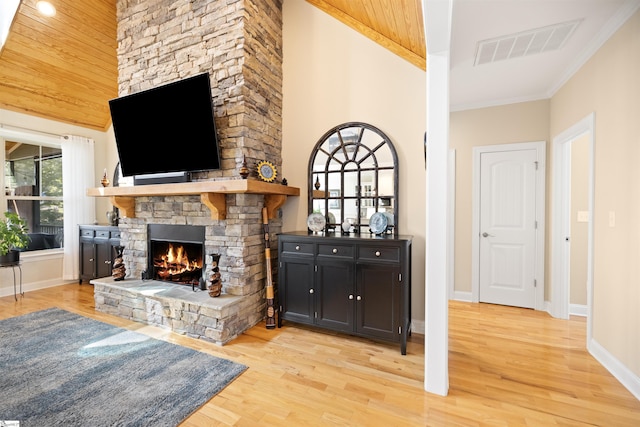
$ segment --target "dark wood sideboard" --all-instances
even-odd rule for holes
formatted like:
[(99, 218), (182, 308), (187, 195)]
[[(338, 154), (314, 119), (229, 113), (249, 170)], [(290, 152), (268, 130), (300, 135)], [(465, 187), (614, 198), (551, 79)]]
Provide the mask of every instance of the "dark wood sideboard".
[(406, 354), (407, 337), (410, 333), (411, 265), (411, 236), (329, 233), (317, 234), (301, 231), (278, 234), (278, 301), (281, 319), (373, 339), (400, 343), (402, 355)]
[(116, 255), (116, 251), (115, 247), (120, 245), (120, 232), (118, 226), (98, 225), (80, 225), (79, 228), (79, 283), (97, 278), (107, 277), (112, 275), (112, 265)]

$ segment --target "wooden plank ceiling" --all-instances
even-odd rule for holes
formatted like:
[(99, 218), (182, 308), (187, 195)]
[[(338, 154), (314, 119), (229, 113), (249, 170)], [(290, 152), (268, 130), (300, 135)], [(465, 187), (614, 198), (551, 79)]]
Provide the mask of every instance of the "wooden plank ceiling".
[(98, 130), (105, 130), (111, 124), (107, 101), (117, 96), (116, 17), (115, 0), (57, 0), (53, 2), (57, 10), (55, 17), (44, 17), (35, 10), (35, 0), (23, 0), (13, 23), (6, 43), (0, 55), (0, 108), (11, 110)]
[[(57, 14), (52, 18), (41, 16), (35, 9), (35, 0), (22, 0), (5, 45), (0, 53), (0, 108), (103, 131), (110, 126), (108, 100), (117, 97), (116, 14), (116, 0), (54, 0)], [(306, 0), (310, 3), (405, 59), (424, 70), (426, 60), (422, 13), (420, 0)]]

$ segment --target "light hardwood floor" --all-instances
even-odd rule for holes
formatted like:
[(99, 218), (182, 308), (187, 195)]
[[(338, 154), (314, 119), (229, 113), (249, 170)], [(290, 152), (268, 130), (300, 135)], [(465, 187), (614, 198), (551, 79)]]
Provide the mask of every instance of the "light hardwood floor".
[(450, 328), (450, 389), (447, 398), (429, 394), (423, 390), (424, 356), (423, 340), (415, 335), (411, 338), (406, 356), (400, 355), (399, 347), (346, 336), (316, 331), (286, 323), (282, 329), (269, 330), (261, 323), (226, 345), (219, 346), (95, 311), (92, 285), (70, 284), (27, 293), (16, 302), (12, 296), (0, 298), (0, 318), (7, 318), (55, 306), (99, 320), (245, 364), (249, 369), (183, 423), (185, 427), (227, 425), (246, 426), (501, 426), (640, 426), (640, 403), (614, 378), (585, 351), (585, 319), (557, 320), (542, 312), (493, 305), (451, 302), (449, 314)]

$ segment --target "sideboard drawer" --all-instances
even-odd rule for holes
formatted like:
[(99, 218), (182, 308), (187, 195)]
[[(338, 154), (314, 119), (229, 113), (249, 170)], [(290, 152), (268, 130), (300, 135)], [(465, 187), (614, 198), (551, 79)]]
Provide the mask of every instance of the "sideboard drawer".
[(354, 254), (354, 247), (351, 245), (324, 244), (319, 244), (318, 247), (318, 255), (328, 256), (343, 257), (353, 258)]
[(96, 230), (95, 235), (96, 238), (107, 238), (107, 240), (110, 236), (110, 231), (108, 230)]
[(303, 242), (297, 242), (294, 241), (290, 242), (282, 242), (282, 252), (288, 254), (301, 254), (314, 255), (314, 247), (313, 243)]
[(365, 260), (369, 261), (374, 260), (378, 260), (398, 262), (400, 261), (400, 254), (401, 248), (396, 246), (397, 247), (389, 246), (373, 246), (361, 245), (359, 248), (358, 260)]
[(92, 229), (81, 229), (80, 232), (80, 236), (83, 237), (88, 237), (93, 238), (94, 236), (94, 230)]

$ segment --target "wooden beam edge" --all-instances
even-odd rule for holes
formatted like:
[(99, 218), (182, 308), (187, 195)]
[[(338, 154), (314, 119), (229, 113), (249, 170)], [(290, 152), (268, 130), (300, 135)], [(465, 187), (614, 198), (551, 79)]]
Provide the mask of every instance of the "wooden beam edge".
[(110, 199), (112, 205), (116, 206), (120, 211), (120, 216), (128, 218), (135, 218), (135, 197), (113, 196)]
[[(288, 196), (294, 194), (285, 194), (279, 193), (275, 194), (258, 191), (245, 192), (236, 190), (231, 192), (203, 191), (199, 193), (201, 202), (208, 207), (211, 212), (211, 219), (218, 220), (222, 220), (226, 219), (226, 194), (264, 194), (264, 204), (267, 209), (269, 218), (273, 219), (277, 217), (277, 211), (286, 201)], [(138, 197), (146, 197), (139, 194), (115, 195), (109, 195), (105, 194), (105, 188), (87, 189), (88, 196), (101, 197), (109, 197), (112, 204), (120, 210), (122, 217), (131, 218), (135, 218), (135, 199)], [(293, 188), (286, 190), (289, 193), (299, 194), (299, 188)], [(164, 195), (178, 195), (172, 193)]]
[(201, 202), (209, 208), (211, 212), (211, 219), (216, 220), (222, 220), (226, 219), (226, 198), (225, 194), (221, 193), (201, 193)]
[(275, 219), (277, 216), (277, 210), (284, 204), (287, 199), (287, 195), (265, 195), (265, 202), (264, 204), (267, 209), (269, 219)]

